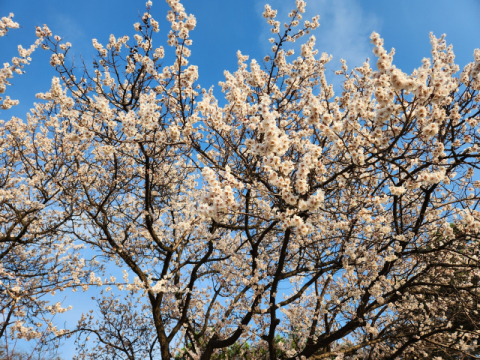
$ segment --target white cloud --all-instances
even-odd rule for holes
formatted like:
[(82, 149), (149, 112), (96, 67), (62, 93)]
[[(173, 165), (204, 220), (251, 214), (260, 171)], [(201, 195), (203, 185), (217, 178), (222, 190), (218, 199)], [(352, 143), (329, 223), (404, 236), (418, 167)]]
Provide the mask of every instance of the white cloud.
[(91, 67), (89, 60), (94, 53), (93, 48), (91, 45), (91, 40), (86, 35), (81, 24), (72, 16), (65, 14), (57, 14), (52, 24), (49, 26), (54, 35), (58, 35), (63, 39), (62, 43), (69, 42), (73, 45), (69, 52), (67, 60), (68, 62), (75, 58), (75, 66), (82, 66), (80, 59), (81, 55), (86, 61), (87, 66)]
[(81, 43), (85, 41), (85, 35), (82, 27), (71, 15), (63, 14), (57, 14), (54, 20), (54, 24), (51, 26), (51, 30), (56, 34), (60, 35), (61, 37), (65, 37), (65, 40), (70, 42)]
[[(361, 66), (367, 58), (372, 59), (371, 64), (374, 65), (372, 49), (369, 38), (372, 31), (381, 32), (381, 21), (373, 14), (363, 11), (360, 0), (307, 0), (307, 5), (303, 20), (308, 20), (315, 15), (320, 14), (320, 26), (314, 33), (317, 40), (316, 47), (320, 53), (325, 52), (334, 56), (328, 68), (330, 70), (338, 70), (340, 65), (339, 59), (345, 59), (350, 69), (356, 66)], [(270, 4), (274, 9), (278, 9), (278, 20), (285, 22), (288, 14), (295, 6), (295, 2), (291, 0), (270, 0)], [(264, 20), (264, 30), (261, 35), (261, 41), (266, 52), (272, 46), (268, 42), (268, 38), (272, 37), (268, 26)], [(259, 13), (263, 12), (264, 0), (257, 0), (257, 9)], [(329, 81), (333, 78), (327, 74)]]

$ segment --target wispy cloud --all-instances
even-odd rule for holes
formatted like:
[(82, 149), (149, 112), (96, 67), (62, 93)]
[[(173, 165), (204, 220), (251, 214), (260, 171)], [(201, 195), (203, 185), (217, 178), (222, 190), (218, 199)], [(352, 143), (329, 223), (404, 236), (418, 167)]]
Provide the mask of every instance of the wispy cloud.
[(64, 14), (57, 14), (54, 19), (54, 23), (50, 26), (52, 31), (56, 34), (62, 37), (74, 44), (76, 43), (80, 44), (85, 43), (86, 39), (85, 34), (83, 30), (83, 26), (79, 24), (75, 18), (70, 15)]
[[(306, 12), (303, 17), (305, 21), (318, 14), (320, 14), (320, 26), (314, 33), (317, 40), (316, 47), (321, 53), (324, 52), (334, 56), (329, 69), (337, 71), (340, 67), (340, 59), (345, 59), (350, 68), (357, 66), (361, 66), (367, 58), (373, 58), (372, 49), (369, 38), (372, 31), (380, 32), (382, 23), (374, 14), (368, 13), (363, 9), (359, 0), (321, 0), (307, 1)], [(272, 0), (269, 2), (272, 8), (278, 9), (278, 20), (286, 22), (288, 12), (295, 8), (295, 2), (292, 0)], [(266, 50), (271, 46), (267, 40), (271, 36), (270, 29), (265, 22), (264, 30), (261, 35), (261, 41), (264, 45)], [(257, 12), (262, 13), (265, 0), (257, 0)]]
[(69, 56), (67, 60), (71, 61), (74, 57), (76, 66), (81, 66), (80, 55), (87, 60), (87, 65), (91, 62), (89, 60), (93, 52), (93, 48), (91, 45), (91, 39), (88, 38), (83, 29), (84, 27), (72, 16), (64, 14), (57, 14), (53, 23), (49, 25), (52, 31), (55, 35), (58, 35), (65, 40), (61, 42), (69, 42), (73, 45), (69, 52)]

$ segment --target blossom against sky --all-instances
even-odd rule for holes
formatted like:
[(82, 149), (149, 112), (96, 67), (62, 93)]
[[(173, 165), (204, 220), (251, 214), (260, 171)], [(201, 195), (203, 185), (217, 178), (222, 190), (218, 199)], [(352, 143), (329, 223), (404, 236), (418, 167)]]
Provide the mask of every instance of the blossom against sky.
[[(377, 30), (385, 40), (386, 48), (396, 47), (394, 64), (408, 72), (419, 66), (423, 57), (429, 57), (430, 49), (428, 34), (431, 30), (438, 36), (447, 32), (447, 43), (453, 43), (458, 62), (461, 67), (472, 60), (473, 49), (480, 47), (479, 41), (480, 25), (476, 20), (480, 14), (480, 4), (475, 0), (467, 0), (454, 3), (446, 1), (394, 2), (343, 0), (309, 0), (307, 4), (306, 20), (318, 12), (321, 25), (316, 33), (318, 50), (334, 55), (334, 61), (329, 65), (332, 71), (339, 68), (339, 58), (345, 58), (350, 67), (360, 65), (368, 57), (373, 59), (372, 46), (369, 42), (370, 33)], [(47, 0), (41, 1), (23, 0), (0, 0), (0, 15), (15, 13), (15, 19), (23, 28), (12, 32), (3, 40), (2, 62), (8, 62), (20, 43), (26, 48), (35, 41), (35, 26), (46, 23), (55, 34), (72, 43), (72, 51), (78, 62), (80, 53), (88, 65), (93, 54), (92, 39), (96, 38), (101, 43), (106, 44), (110, 35), (120, 36), (133, 34), (133, 23), (138, 21), (145, 8), (145, 0), (81, 0)], [(207, 88), (223, 80), (223, 70), (235, 71), (237, 64), (237, 49), (251, 58), (262, 59), (271, 45), (267, 39), (272, 36), (261, 15), (264, 1), (254, 0), (183, 0), (187, 12), (195, 14), (198, 25), (191, 35), (193, 41), (191, 63), (199, 66), (200, 84)], [(49, 66), (50, 53), (39, 50), (33, 54), (32, 64), (26, 68), (26, 74), (14, 77), (13, 84), (8, 91), (12, 98), (21, 100), (21, 105), (1, 115), (5, 116), (16, 115), (23, 118), (35, 99), (35, 94), (49, 90), (54, 69)], [(161, 20), (159, 33), (156, 37), (157, 44), (164, 44), (169, 29), (165, 19), (167, 4), (162, 0), (154, 2), (152, 12), (154, 18)], [(286, 15), (293, 6), (294, 0), (274, 0), (269, 3), (279, 9), (280, 19), (286, 19)], [(68, 321), (76, 317), (82, 309), (74, 303), (75, 312), (65, 314)], [(67, 359), (70, 352), (65, 348), (64, 354)], [(73, 321), (66, 326), (74, 326)]]
[[(319, 51), (334, 55), (333, 62), (329, 64), (332, 71), (340, 67), (339, 58), (345, 58), (349, 67), (360, 66), (367, 57), (373, 58), (369, 36), (374, 30), (384, 38), (386, 48), (396, 47), (394, 64), (407, 72), (421, 65), (421, 59), (430, 55), (429, 31), (433, 31), (436, 36), (447, 33), (447, 43), (453, 44), (457, 63), (462, 67), (472, 60), (473, 50), (479, 46), (480, 24), (477, 20), (480, 15), (480, 3), (476, 0), (464, 0), (456, 2), (441, 0), (402, 1), (398, 2), (374, 0), (309, 0), (305, 20), (316, 14), (320, 15), (320, 28), (315, 31)], [(116, 36), (133, 35), (133, 25), (145, 10), (145, 0), (45, 0), (41, 1), (23, 0), (0, 0), (0, 15), (4, 16), (11, 12), (15, 14), (14, 20), (23, 26), (2, 39), (3, 48), (0, 59), (2, 63), (10, 60), (18, 44), (27, 47), (35, 41), (35, 26), (47, 24), (54, 33), (72, 43), (72, 53), (79, 65), (81, 55), (88, 65), (93, 54), (92, 38), (96, 38), (101, 43), (107, 43), (110, 33)], [(272, 34), (261, 15), (265, 0), (184, 0), (186, 12), (194, 14), (197, 19), (197, 26), (190, 36), (193, 40), (191, 63), (199, 67), (199, 83), (206, 88), (223, 80), (223, 70), (235, 71), (237, 64), (236, 50), (258, 60), (265, 56), (271, 45), (268, 41)], [(39, 50), (33, 54), (32, 64), (26, 68), (26, 75), (16, 76), (9, 90), (10, 97), (21, 100), (21, 104), (7, 114), (22, 117), (35, 100), (35, 94), (49, 89), (54, 70), (48, 65), (50, 54)], [(169, 28), (166, 18), (167, 3), (158, 0), (153, 2), (152, 14), (160, 23), (160, 31), (153, 40), (160, 44), (164, 44)], [(288, 12), (294, 7), (294, 0), (269, 0), (270, 6), (279, 10), (279, 20), (286, 20)]]

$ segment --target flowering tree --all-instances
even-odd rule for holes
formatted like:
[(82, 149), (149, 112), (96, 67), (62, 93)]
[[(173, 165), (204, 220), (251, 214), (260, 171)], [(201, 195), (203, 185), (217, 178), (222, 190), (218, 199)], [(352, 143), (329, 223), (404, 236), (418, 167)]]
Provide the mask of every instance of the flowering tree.
[[(9, 133), (29, 134), (22, 143), (32, 154), (53, 154), (37, 160), (34, 173), (48, 172), (49, 188), (57, 201), (50, 212), (42, 212), (49, 226), (25, 230), (34, 239), (44, 239), (67, 253), (60, 269), (51, 256), (46, 262), (69, 280), (49, 277), (41, 287), (100, 288), (99, 316), (84, 313), (76, 328), (52, 332), (54, 336), (77, 336), (79, 359), (99, 358), (138, 359), (218, 359), (226, 357), (264, 359), (324, 359), (471, 358), (478, 352), (479, 248), (479, 183), (474, 177), (479, 155), (480, 50), (474, 51), (474, 60), (459, 73), (451, 46), (431, 34), (432, 56), (409, 75), (392, 65), (394, 51), (387, 52), (378, 33), (371, 34), (377, 70), (367, 62), (349, 71), (345, 61), (336, 75), (342, 78), (341, 94), (336, 94), (324, 75), (331, 56), (318, 54), (311, 31), (318, 27), (318, 17), (304, 22), (305, 1), (297, 0), (283, 31), (274, 11), (267, 5), (263, 14), (272, 28), (272, 51), (259, 63), (238, 52), (238, 70), (219, 83), (225, 95), (221, 105), (212, 92), (197, 85), (198, 69), (188, 61), (196, 17), (187, 14), (179, 0), (168, 0), (170, 29), (167, 42), (171, 50), (153, 46), (152, 37), (160, 29), (150, 12), (151, 1), (136, 28), (134, 38), (111, 36), (106, 46), (92, 40), (97, 53), (93, 73), (65, 62), (71, 45), (43, 31), (43, 48), (52, 50), (51, 63), (58, 73), (49, 92), (36, 95), (42, 101), (24, 123), (17, 119), (5, 124), (2, 139), (8, 147), (15, 143)], [(13, 170), (28, 174), (30, 161), (11, 165)], [(123, 281), (108, 273), (121, 266), (124, 272)], [(293, 44), (308, 36), (296, 58)], [(39, 181), (24, 182), (33, 192)], [(84, 260), (76, 256), (73, 246), (83, 253)], [(7, 154), (5, 160), (17, 159)]]
[[(8, 336), (30, 340), (37, 339), (37, 351), (49, 332), (57, 333), (56, 327), (51, 321), (52, 315), (66, 311), (59, 302), (51, 306), (43, 297), (69, 287), (73, 282), (70, 269), (74, 267), (76, 276), (81, 273), (81, 262), (70, 240), (62, 235), (63, 227), (71, 220), (74, 213), (74, 204), (68, 200), (72, 172), (65, 167), (60, 154), (53, 152), (57, 146), (57, 138), (48, 138), (46, 132), (40, 129), (37, 112), (28, 115), (26, 122), (14, 117), (6, 122), (0, 119), (0, 302), (0, 339), (4, 340), (8, 351)], [(38, 39), (28, 50), (18, 47), (20, 57), (14, 57), (11, 65), (6, 62), (0, 72), (0, 93), (4, 93), (14, 73), (21, 74), (24, 66), (29, 63), (31, 53), (44, 41), (44, 37), (51, 34), (46, 26), (42, 29), (37, 28)], [(13, 14), (0, 20), (0, 36), (6, 35), (8, 30), (18, 28), (19, 24), (12, 20)], [(19, 102), (6, 96), (0, 109), (7, 110)], [(48, 105), (38, 104), (37, 111), (48, 112)]]

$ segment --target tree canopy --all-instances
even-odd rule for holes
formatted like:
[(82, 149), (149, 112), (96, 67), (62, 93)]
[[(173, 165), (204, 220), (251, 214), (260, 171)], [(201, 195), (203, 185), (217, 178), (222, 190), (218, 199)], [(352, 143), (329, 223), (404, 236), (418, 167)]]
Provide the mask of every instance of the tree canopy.
[[(152, 46), (160, 26), (150, 13), (151, 1), (135, 27), (133, 37), (111, 35), (106, 45), (93, 38), (96, 57), (91, 64), (68, 61), (71, 45), (52, 33), (46, 25), (35, 30), (39, 40), (0, 70), (0, 94), (8, 91), (9, 79), (29, 64), (31, 52), (40, 47), (51, 52), (51, 64), (58, 74), (25, 118), (0, 121), (0, 305), (4, 316), (0, 320), (0, 337), (53, 343), (76, 337), (76, 359), (415, 359), (469, 359), (480, 357), (477, 341), (479, 335), (480, 223), (480, 182), (474, 175), (479, 166), (480, 49), (474, 50), (474, 59), (461, 70), (445, 37), (430, 36), (432, 55), (409, 75), (393, 65), (394, 49), (388, 52), (379, 33), (370, 36), (376, 61), (349, 68), (344, 60), (336, 75), (342, 81), (339, 90), (327, 81), (326, 73), (331, 57), (316, 50), (313, 32), (319, 25), (318, 16), (304, 20), (305, 1), (297, 0), (286, 24), (276, 20), (277, 12), (266, 4), (263, 15), (271, 29), (271, 52), (257, 61), (237, 51), (238, 69), (219, 83), (224, 97), (218, 99), (209, 84), (198, 84), (198, 68), (189, 62), (195, 19), (178, 0), (168, 0), (170, 29), (165, 46)], [(68, 305), (48, 303), (45, 295), (69, 290), (65, 303), (80, 290), (93, 292), (97, 307), (82, 315), (76, 326), (60, 330), (54, 322), (55, 314), (69, 310)], [(17, 27), (12, 14), (0, 21), (0, 36)], [(2, 116), (17, 102), (5, 96)]]

